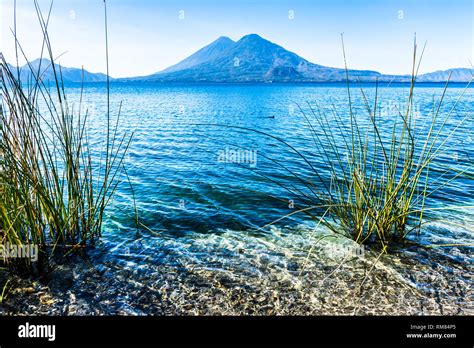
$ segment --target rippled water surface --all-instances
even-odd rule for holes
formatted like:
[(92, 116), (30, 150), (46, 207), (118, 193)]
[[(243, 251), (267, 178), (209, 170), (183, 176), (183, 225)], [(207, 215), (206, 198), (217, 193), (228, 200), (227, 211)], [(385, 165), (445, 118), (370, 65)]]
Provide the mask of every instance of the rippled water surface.
[[(298, 197), (294, 197), (274, 182), (297, 185), (296, 180), (289, 171), (313, 182), (317, 181), (307, 164), (285, 145), (261, 132), (280, 138), (307, 156), (324, 177), (325, 162), (318, 154), (302, 112), (310, 114), (308, 103), (330, 112), (333, 107), (342, 117), (347, 119), (348, 99), (344, 85), (320, 85), (316, 86), (296, 85), (198, 85), (112, 84), (111, 95), (112, 114), (117, 113), (121, 103), (120, 131), (135, 132), (126, 161), (128, 173), (136, 193), (136, 199), (142, 220), (152, 229), (175, 235), (190, 232), (213, 233), (221, 229), (246, 230), (250, 227), (258, 227), (290, 211), (288, 207), (290, 199), (298, 205)], [(452, 107), (456, 106), (442, 136), (454, 131), (452, 138), (443, 145), (443, 150), (435, 164), (454, 166), (461, 170), (473, 160), (473, 122), (472, 113), (474, 102), (472, 88), (465, 91), (461, 85), (448, 89), (441, 107), (439, 124)], [(379, 88), (379, 117), (382, 130), (388, 138), (394, 121), (400, 122), (397, 110), (404, 110), (408, 91), (408, 86)], [(99, 142), (104, 139), (100, 131), (104, 125), (105, 91), (103, 86), (90, 85), (85, 87), (83, 100), (91, 113), (89, 121), (93, 138)], [(443, 90), (442, 86), (416, 87), (414, 109), (418, 113), (419, 133), (426, 133), (433, 107), (437, 108)], [(459, 180), (433, 194), (432, 205), (464, 203), (469, 205), (474, 187), (472, 180)], [(355, 113), (363, 126), (367, 114), (359, 88), (354, 86), (352, 96)], [(127, 185), (121, 185), (116, 203), (124, 206), (131, 203), (131, 193)], [(115, 212), (113, 219), (118, 224), (127, 225), (126, 214)], [(375, 91), (374, 86), (364, 86), (364, 90), (371, 104)], [(69, 87), (70, 103), (77, 99), (80, 88)], [(447, 219), (462, 220), (464, 213), (447, 214)], [(281, 202), (268, 198), (270, 194), (287, 201)], [(460, 120), (467, 115), (468, 119), (456, 130)], [(438, 176), (433, 173), (433, 182)]]

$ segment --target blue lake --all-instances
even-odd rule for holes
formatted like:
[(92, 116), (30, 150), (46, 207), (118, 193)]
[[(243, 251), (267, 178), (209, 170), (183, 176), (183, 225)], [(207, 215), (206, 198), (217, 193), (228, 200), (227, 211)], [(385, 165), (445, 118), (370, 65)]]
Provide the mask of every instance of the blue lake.
[[(201, 232), (208, 233), (227, 228), (242, 230), (263, 225), (289, 212), (290, 199), (299, 206), (298, 197), (283, 189), (277, 183), (298, 185), (289, 170), (312, 182), (317, 181), (307, 164), (287, 146), (262, 132), (281, 139), (310, 158), (314, 166), (319, 166), (324, 176), (324, 159), (319, 156), (303, 113), (310, 114), (308, 103), (330, 112), (332, 107), (348, 120), (348, 99), (345, 85), (171, 85), (149, 84), (111, 84), (111, 116), (116, 116), (121, 103), (120, 132), (134, 133), (125, 163), (136, 194), (136, 200), (143, 219), (150, 228), (171, 233)], [(439, 124), (455, 104), (460, 95), (464, 93), (451, 116), (443, 136), (452, 131), (463, 117), (469, 116), (443, 147), (437, 163), (458, 167), (461, 171), (472, 160), (473, 146), (473, 117), (474, 96), (471, 89), (465, 91), (461, 85), (448, 89), (441, 108)], [(393, 122), (401, 122), (397, 110), (404, 111), (409, 86), (379, 87), (379, 116), (381, 127), (390, 132)], [(91, 84), (85, 87), (82, 108), (88, 107), (91, 138), (98, 143), (102, 142), (106, 99), (104, 86)], [(419, 113), (419, 132), (425, 132), (430, 123), (433, 105), (437, 106), (443, 91), (442, 86), (422, 86), (415, 89), (414, 111)], [(433, 204), (466, 205), (473, 199), (474, 185), (472, 181), (459, 179), (433, 195)], [(354, 112), (362, 121), (367, 114), (360, 91), (355, 85), (351, 91)], [(120, 188), (116, 203), (121, 204), (131, 203), (129, 188), (125, 186)], [(375, 91), (372, 85), (364, 85), (364, 93), (372, 104)], [(70, 103), (78, 100), (79, 87), (69, 87)], [(270, 199), (269, 194), (288, 202)], [(283, 163), (286, 169), (274, 162)]]
[[(158, 264), (185, 267), (200, 267), (209, 270), (232, 272), (241, 275), (250, 273), (252, 277), (262, 277), (262, 256), (282, 272), (298, 276), (291, 271), (294, 260), (304, 259), (324, 229), (301, 213), (280, 221), (264, 231), (258, 228), (308, 204), (297, 192), (308, 193), (296, 175), (316, 183), (314, 171), (279, 138), (310, 159), (318, 174), (331, 181), (324, 161), (315, 150), (315, 143), (302, 113), (310, 114), (309, 104), (328, 113), (335, 109), (343, 120), (348, 120), (348, 96), (345, 84), (319, 85), (265, 84), (265, 85), (176, 85), (153, 84), (111, 83), (110, 101), (112, 116), (116, 116), (120, 108), (119, 134), (134, 134), (125, 162), (132, 189), (125, 179), (119, 186), (113, 203), (107, 211), (103, 243), (107, 251), (106, 259), (119, 266), (116, 267), (149, 274)], [(453, 248), (436, 248), (437, 257), (449, 260), (446, 269), (458, 269), (449, 262), (462, 263), (464, 266), (472, 261), (474, 180), (460, 177), (433, 193), (426, 205), (437, 208), (445, 206), (451, 208), (426, 214), (426, 224), (420, 232), (410, 236), (411, 240), (424, 244), (470, 244)], [(432, 166), (432, 182), (429, 187), (436, 187), (436, 180), (446, 166), (465, 170), (474, 162), (474, 89), (458, 85), (448, 88), (440, 109), (440, 120), (455, 106), (441, 139), (453, 131), (453, 136), (443, 144), (442, 151)], [(98, 157), (103, 142), (107, 90), (103, 84), (85, 84), (82, 107), (89, 110), (89, 136)], [(382, 133), (389, 136), (394, 122), (400, 122), (398, 110), (405, 110), (409, 85), (378, 86), (378, 116)], [(433, 107), (436, 109), (444, 88), (439, 85), (420, 85), (416, 87), (413, 109), (416, 114), (420, 134), (427, 134)], [(351, 86), (352, 105), (362, 129), (367, 116), (364, 100), (358, 86)], [(390, 256), (386, 264), (398, 263), (390, 257), (414, 258), (431, 269), (434, 261), (426, 261), (426, 254), (414, 250), (403, 252), (402, 256)], [(78, 85), (66, 85), (69, 103), (77, 107), (82, 89)], [(373, 85), (362, 85), (367, 98), (372, 105), (376, 93)], [(136, 235), (134, 208), (136, 203), (140, 222), (148, 228), (140, 228)], [(122, 299), (129, 307), (129, 300)]]

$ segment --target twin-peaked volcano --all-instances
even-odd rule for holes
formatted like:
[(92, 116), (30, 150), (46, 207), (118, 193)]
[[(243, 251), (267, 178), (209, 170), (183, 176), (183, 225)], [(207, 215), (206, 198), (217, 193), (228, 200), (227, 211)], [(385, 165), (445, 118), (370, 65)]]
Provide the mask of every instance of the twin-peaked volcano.
[[(227, 37), (221, 37), (180, 62), (166, 69), (151, 75), (118, 79), (113, 80), (118, 81), (191, 82), (232, 83), (251, 82), (346, 82), (346, 69), (329, 67), (315, 64), (286, 49), (255, 34), (248, 34), (236, 42)], [(472, 69), (458, 68), (424, 74), (417, 77), (417, 82), (446, 82), (450, 76), (451, 82), (470, 82), (473, 77)], [(365, 70), (348, 70), (349, 81), (371, 82), (377, 80), (384, 82), (409, 82), (412, 78), (408, 75), (385, 75), (375, 71)], [(61, 66), (61, 74), (63, 82), (102, 82), (106, 80), (106, 75), (76, 68), (69, 68)], [(50, 61), (38, 59), (30, 63), (35, 75), (39, 73), (43, 80), (54, 80), (54, 76)], [(28, 82), (33, 77), (29, 66), (24, 66), (21, 70), (20, 79)]]
[[(329, 82), (346, 81), (346, 69), (327, 67), (312, 63), (296, 54), (255, 34), (248, 34), (236, 42), (226, 37), (221, 37), (180, 62), (162, 71), (148, 76), (140, 77), (134, 79), (151, 81), (202, 82)], [(348, 70), (349, 79), (355, 81), (373, 81), (377, 78), (381, 81), (410, 81), (410, 76), (388, 75), (383, 75), (378, 72), (367, 70)], [(418, 80), (428, 82), (432, 79), (436, 82), (446, 80), (448, 76), (448, 72), (439, 72), (419, 76)], [(456, 81), (469, 81), (472, 77), (470, 69), (450, 69), (455, 71)]]
[[(155, 74), (141, 78), (146, 80), (169, 81), (248, 82), (283, 81), (344, 81), (346, 72), (342, 69), (326, 67), (312, 63), (294, 53), (255, 34), (243, 36), (237, 43), (226, 37), (221, 37), (177, 64)], [(364, 76), (377, 76), (381, 74), (371, 71), (364, 71)]]

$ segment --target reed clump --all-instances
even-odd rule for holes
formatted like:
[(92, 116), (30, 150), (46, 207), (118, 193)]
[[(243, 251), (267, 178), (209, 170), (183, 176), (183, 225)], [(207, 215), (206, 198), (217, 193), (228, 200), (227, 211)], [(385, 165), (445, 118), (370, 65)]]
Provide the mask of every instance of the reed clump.
[[(50, 60), (41, 60), (38, 68), (28, 64), (29, 83), (19, 77), (26, 72), (8, 64), (0, 53), (0, 89), (1, 93), (0, 124), (0, 245), (26, 246), (31, 245), (38, 247), (39, 259), (34, 263), (28, 259), (15, 259), (4, 257), (0, 262), (10, 267), (17, 267), (41, 273), (46, 271), (51, 258), (58, 253), (66, 255), (75, 250), (93, 244), (101, 234), (104, 213), (117, 187), (123, 166), (123, 162), (131, 137), (126, 135), (119, 136), (117, 131), (119, 116), (112, 122), (108, 105), (106, 114), (107, 124), (100, 158), (92, 155), (87, 126), (89, 114), (82, 104), (82, 88), (79, 105), (73, 105), (68, 102), (60, 66), (55, 64), (47, 29), (47, 22), (38, 9), (38, 16), (44, 36), (43, 46)], [(45, 70), (53, 71), (54, 81), (43, 81), (42, 75)], [(17, 42), (17, 50), (23, 51)]]
[[(354, 96), (346, 63), (347, 98), (347, 108), (333, 105), (323, 107), (316, 103), (307, 103), (307, 108), (297, 104), (311, 138), (304, 149), (298, 148), (282, 138), (263, 131), (237, 126), (215, 125), (221, 127), (235, 129), (245, 132), (252, 132), (270, 138), (280, 144), (294, 156), (302, 166), (299, 170), (291, 169), (281, 160), (264, 156), (279, 168), (283, 168), (289, 175), (289, 179), (278, 179), (267, 173), (254, 172), (285, 190), (292, 198), (295, 210), (264, 226), (264, 228), (297, 214), (305, 214), (334, 233), (348, 237), (360, 244), (377, 244), (384, 253), (391, 245), (406, 241), (406, 237), (412, 232), (419, 229), (426, 221), (425, 216), (433, 211), (458, 208), (464, 204), (445, 206), (434, 205), (433, 195), (454, 182), (459, 177), (472, 177), (472, 164), (462, 168), (456, 164), (444, 165), (447, 154), (453, 149), (450, 141), (463, 127), (472, 114), (461, 116), (457, 113), (457, 107), (472, 81), (467, 84), (454, 103), (447, 108), (443, 105), (450, 78), (445, 84), (438, 101), (433, 101), (431, 112), (422, 115), (419, 109), (415, 107), (415, 86), (423, 51), (418, 59), (416, 39), (415, 38), (412, 71), (406, 101), (391, 114), (382, 115), (378, 84), (376, 80), (374, 98), (371, 102), (361, 86), (360, 97), (363, 106), (362, 110), (354, 106)], [(266, 195), (287, 204), (287, 198), (273, 195)], [(342, 42), (345, 63), (344, 43)]]
[[(421, 227), (427, 211), (440, 208), (427, 205), (431, 195), (450, 183), (466, 171), (446, 168), (441, 172), (435, 162), (444, 155), (450, 138), (463, 124), (469, 115), (459, 118), (454, 125), (447, 126), (463, 93), (450, 109), (443, 114), (442, 106), (449, 82), (445, 85), (439, 102), (433, 102), (431, 115), (420, 115), (414, 104), (414, 92), (420, 59), (417, 59), (417, 46), (415, 40), (412, 73), (406, 101), (403, 108), (397, 109), (391, 120), (391, 132), (381, 126), (382, 121), (377, 83), (373, 102), (369, 101), (361, 87), (361, 97), (365, 105), (365, 118), (355, 112), (349, 82), (347, 84), (348, 108), (345, 116), (334, 107), (330, 110), (309, 104), (306, 111), (300, 108), (314, 141), (314, 156), (325, 163), (326, 175), (321, 175), (321, 169), (311, 163), (311, 159), (300, 152), (298, 154), (314, 171), (310, 178), (301, 178), (310, 192), (308, 204), (300, 210), (336, 232), (350, 237), (358, 243), (377, 242), (384, 252), (391, 242), (404, 240), (409, 233)], [(301, 200), (308, 202), (308, 195), (304, 195)]]

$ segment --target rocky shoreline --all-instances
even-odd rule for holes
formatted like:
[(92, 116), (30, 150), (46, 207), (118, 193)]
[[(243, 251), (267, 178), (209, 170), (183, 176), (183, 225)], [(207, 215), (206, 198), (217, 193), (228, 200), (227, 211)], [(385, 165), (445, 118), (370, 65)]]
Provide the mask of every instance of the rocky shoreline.
[[(130, 264), (130, 260), (98, 256), (86, 257), (76, 256), (57, 267), (46, 283), (14, 277), (12, 284), (15, 288), (0, 306), (0, 315), (474, 315), (473, 291), (470, 281), (472, 274), (467, 265), (442, 256), (430, 250), (404, 251), (400, 253), (381, 255), (373, 251), (366, 251), (362, 257), (356, 255), (329, 257), (324, 252), (328, 247), (323, 245), (309, 255), (307, 251), (286, 249), (276, 243), (266, 245), (256, 238), (250, 242), (261, 245), (251, 245), (253, 252), (238, 247), (239, 243), (229, 244), (225, 249), (220, 248), (204, 262), (184, 257), (175, 264), (155, 263), (145, 259), (142, 264)], [(224, 262), (221, 253), (236, 252)], [(262, 247), (270, 249), (269, 255), (279, 256), (272, 258), (267, 256)], [(229, 236), (222, 236), (217, 240), (228, 243)]]

